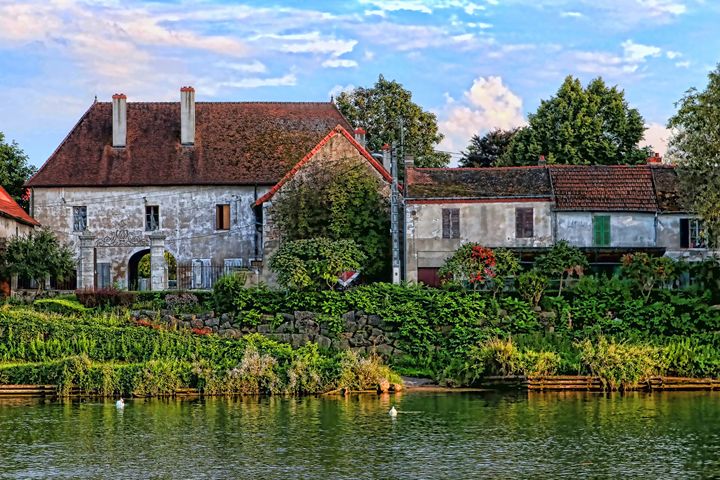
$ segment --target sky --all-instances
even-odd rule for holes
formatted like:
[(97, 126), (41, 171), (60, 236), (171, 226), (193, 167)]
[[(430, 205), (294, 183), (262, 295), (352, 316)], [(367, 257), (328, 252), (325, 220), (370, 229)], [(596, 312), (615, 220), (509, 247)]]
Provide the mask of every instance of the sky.
[(194, 85), (197, 101), (326, 101), (343, 90), (372, 86), (380, 75), (396, 80), (413, 93), (413, 101), (436, 114), (444, 139), (437, 149), (454, 153), (455, 162), (473, 134), (523, 125), (542, 100), (553, 95), (567, 75), (577, 76), (585, 83), (598, 76), (623, 90), (630, 105), (640, 110), (648, 128), (645, 141), (663, 154), (669, 133), (664, 127), (686, 89), (707, 85), (707, 74), (720, 60), (720, 0), (453, 0), (257, 1), (235, 2), (218, 0), (142, 2), (138, 1), (0, 0), (0, 132), (20, 145), (35, 166), (42, 165), (95, 99), (109, 102), (113, 93), (124, 92), (130, 101), (179, 101), (181, 85)]

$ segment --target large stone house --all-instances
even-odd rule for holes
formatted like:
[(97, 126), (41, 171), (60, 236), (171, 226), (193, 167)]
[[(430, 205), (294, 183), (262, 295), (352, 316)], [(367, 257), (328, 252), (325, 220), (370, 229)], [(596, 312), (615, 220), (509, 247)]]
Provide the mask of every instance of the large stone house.
[(676, 173), (671, 166), (651, 164), (638, 166), (546, 166), (450, 169), (408, 168), (405, 201), (405, 279), (433, 285), (438, 283), (437, 272), (447, 258), (464, 242), (478, 242), (490, 247), (506, 247), (515, 250), (524, 261), (530, 262), (560, 239), (584, 250), (595, 269), (612, 270), (624, 253), (644, 251), (652, 255), (667, 255), (675, 258), (700, 259), (712, 253), (704, 244), (701, 221), (684, 211), (679, 199)]
[(228, 269), (253, 267), (257, 271), (261, 270), (263, 257), (262, 219), (256, 202), (267, 193), (336, 126), (348, 131), (351, 127), (332, 103), (250, 102), (195, 102), (195, 91), (190, 87), (182, 87), (180, 102), (128, 102), (123, 94), (114, 95), (112, 102), (94, 102), (52, 155), (27, 185), (32, 189), (31, 210), (34, 217), (75, 248), (78, 254), (78, 288), (105, 287), (114, 284), (124, 288), (137, 288), (139, 260), (150, 253), (151, 289), (165, 289), (172, 272), (167, 271), (164, 252), (171, 254), (179, 265), (176, 282), (180, 288), (207, 288)]

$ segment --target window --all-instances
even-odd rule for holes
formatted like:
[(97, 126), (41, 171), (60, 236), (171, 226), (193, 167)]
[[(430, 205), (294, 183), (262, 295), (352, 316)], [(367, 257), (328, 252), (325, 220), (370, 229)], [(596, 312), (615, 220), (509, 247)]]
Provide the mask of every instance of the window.
[(160, 228), (159, 206), (145, 206), (145, 231), (154, 231)]
[(442, 238), (460, 238), (460, 220), (459, 209), (456, 208), (442, 209)]
[(684, 219), (680, 219), (680, 248), (705, 248), (706, 246), (704, 235), (703, 222), (698, 219), (690, 219), (686, 218)]
[(78, 232), (82, 232), (87, 230), (87, 206), (74, 206), (73, 209), (73, 231)]
[(534, 208), (516, 208), (516, 238), (532, 238), (534, 235)]
[(225, 258), (224, 261), (224, 268), (223, 275), (229, 275), (242, 270), (243, 266), (243, 258)]
[(98, 288), (108, 288), (112, 286), (111, 281), (111, 263), (96, 263), (96, 284)]
[(216, 230), (230, 230), (230, 204), (220, 204), (216, 206)]
[(610, 246), (611, 241), (610, 220), (610, 215), (598, 215), (593, 217), (593, 242), (595, 246)]

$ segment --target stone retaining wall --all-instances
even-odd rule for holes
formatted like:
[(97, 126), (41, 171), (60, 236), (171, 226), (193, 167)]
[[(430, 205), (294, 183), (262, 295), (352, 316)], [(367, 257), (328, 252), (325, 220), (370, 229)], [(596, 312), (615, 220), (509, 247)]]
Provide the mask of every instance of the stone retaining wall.
[(319, 319), (318, 315), (312, 312), (297, 311), (292, 314), (263, 315), (256, 326), (249, 326), (227, 314), (217, 316), (212, 312), (197, 314), (175, 314), (169, 311), (140, 310), (131, 312), (131, 316), (135, 321), (144, 320), (159, 322), (173, 327), (202, 330), (233, 338), (238, 338), (249, 333), (259, 333), (273, 340), (288, 343), (296, 348), (313, 341), (323, 348), (342, 350), (350, 350), (360, 353), (376, 352), (384, 357), (400, 356), (404, 353), (399, 347), (398, 333), (394, 331), (377, 315), (368, 315), (361, 311), (343, 314), (339, 332), (333, 329), (330, 324)]

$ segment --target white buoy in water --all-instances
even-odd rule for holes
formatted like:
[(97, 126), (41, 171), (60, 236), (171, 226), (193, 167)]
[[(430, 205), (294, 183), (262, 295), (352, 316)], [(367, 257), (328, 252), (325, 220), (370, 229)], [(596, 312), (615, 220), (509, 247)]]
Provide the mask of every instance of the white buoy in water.
[(121, 397), (120, 399), (116, 401), (116, 408), (120, 409), (124, 408), (125, 404), (124, 405), (124, 401)]
[(393, 405), (389, 411), (390, 412), (388, 412), (391, 417), (396, 417), (398, 412), (397, 411)]

